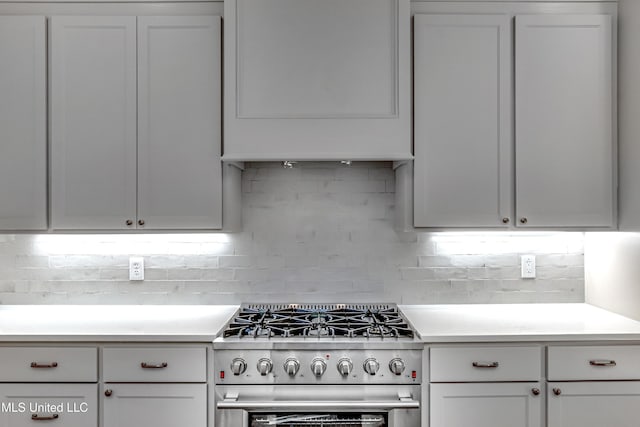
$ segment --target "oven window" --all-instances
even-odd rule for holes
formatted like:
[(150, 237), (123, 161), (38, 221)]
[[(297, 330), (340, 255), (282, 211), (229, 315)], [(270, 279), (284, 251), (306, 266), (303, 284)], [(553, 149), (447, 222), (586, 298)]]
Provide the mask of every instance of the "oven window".
[(379, 413), (300, 413), (294, 414), (272, 413), (252, 413), (250, 420), (250, 427), (270, 426), (303, 427), (328, 427), (332, 426), (353, 427), (359, 426), (378, 427), (387, 427), (387, 414)]

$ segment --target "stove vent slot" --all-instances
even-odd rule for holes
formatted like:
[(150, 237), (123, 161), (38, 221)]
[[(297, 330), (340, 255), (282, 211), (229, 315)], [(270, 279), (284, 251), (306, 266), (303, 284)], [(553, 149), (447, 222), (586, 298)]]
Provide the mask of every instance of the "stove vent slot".
[(392, 304), (341, 304), (337, 303), (331, 304), (298, 304), (292, 303), (290, 304), (243, 304), (243, 308), (260, 311), (273, 310), (279, 310), (296, 309), (314, 311), (349, 310), (360, 310), (364, 311), (369, 310), (397, 310), (396, 306)]

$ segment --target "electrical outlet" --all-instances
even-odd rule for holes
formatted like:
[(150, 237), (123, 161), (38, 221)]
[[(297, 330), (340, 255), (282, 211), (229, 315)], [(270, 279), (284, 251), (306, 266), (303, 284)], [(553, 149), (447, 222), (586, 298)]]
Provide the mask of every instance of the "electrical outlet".
[(129, 280), (134, 281), (140, 281), (144, 280), (144, 259), (141, 257), (130, 257), (129, 264)]
[(536, 268), (535, 255), (521, 255), (521, 278), (536, 278)]

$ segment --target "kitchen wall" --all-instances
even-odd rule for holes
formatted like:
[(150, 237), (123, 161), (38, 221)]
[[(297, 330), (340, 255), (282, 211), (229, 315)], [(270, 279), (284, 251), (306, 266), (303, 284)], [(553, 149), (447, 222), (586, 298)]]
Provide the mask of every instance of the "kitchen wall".
[(592, 304), (635, 319), (640, 321), (640, 233), (587, 233), (585, 244), (586, 301)]
[[(582, 233), (398, 233), (392, 229), (394, 204), (394, 175), (389, 162), (359, 162), (349, 166), (333, 163), (299, 163), (292, 169), (285, 169), (278, 163), (248, 163), (243, 176), (243, 232), (234, 234), (56, 235), (0, 235), (0, 304), (86, 303), (192, 303), (223, 304), (250, 301), (350, 302), (455, 303), (583, 302), (584, 298), (584, 237)], [(128, 258), (131, 254), (144, 256), (146, 281), (128, 282)], [(537, 254), (538, 279), (520, 279), (520, 254)]]
[(585, 243), (586, 289), (586, 299), (590, 303), (636, 319), (640, 321), (640, 232), (640, 193), (638, 185), (640, 181), (640, 168), (637, 163), (640, 158), (640, 81), (640, 50), (637, 45), (640, 38), (640, 2), (636, 0), (619, 0), (619, 115), (618, 119), (619, 143), (620, 229), (627, 232), (617, 233), (588, 233)]

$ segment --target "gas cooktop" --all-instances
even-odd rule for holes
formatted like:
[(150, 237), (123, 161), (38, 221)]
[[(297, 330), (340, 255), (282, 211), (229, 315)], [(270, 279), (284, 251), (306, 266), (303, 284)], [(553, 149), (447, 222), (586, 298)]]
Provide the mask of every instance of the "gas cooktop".
[(282, 338), (304, 337), (317, 338), (332, 338), (336, 337), (380, 339), (391, 338), (414, 338), (414, 332), (394, 304), (243, 304), (238, 312), (232, 319), (223, 333), (223, 337)]
[(214, 342), (214, 364), (218, 369), (216, 380), (217, 384), (384, 384), (419, 384), (424, 344), (418, 339), (417, 334), (395, 304), (242, 304), (225, 329)]

